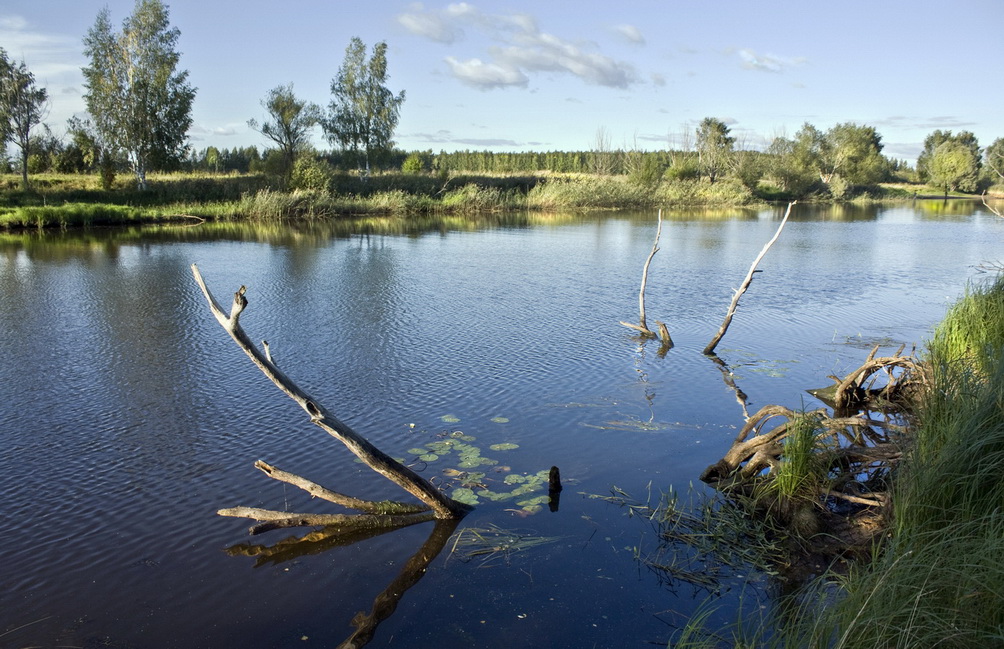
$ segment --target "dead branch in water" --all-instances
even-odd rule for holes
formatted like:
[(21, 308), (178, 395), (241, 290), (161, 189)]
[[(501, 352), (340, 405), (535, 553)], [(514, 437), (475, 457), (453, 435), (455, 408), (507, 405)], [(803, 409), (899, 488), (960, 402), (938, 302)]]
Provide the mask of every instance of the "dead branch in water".
[(762, 249), (753, 262), (741, 286), (735, 291), (724, 320), (717, 333), (702, 352), (706, 355), (711, 355), (726, 332), (731, 322), (737, 308), (740, 297), (744, 294), (751, 284), (756, 268), (769, 249), (778, 238), (796, 202), (792, 201), (788, 205), (783, 218), (774, 235)]
[[(266, 353), (261, 352), (240, 326), (239, 317), (248, 304), (245, 287), (241, 286), (234, 296), (229, 315), (223, 309), (209, 290), (197, 267), (192, 264), (193, 275), (217, 321), (259, 369), (283, 392), (297, 403), (309, 416), (311, 422), (338, 440), (370, 468), (392, 481), (424, 503), (425, 507), (418, 508), (400, 503), (374, 503), (350, 498), (325, 489), (301, 477), (279, 471), (263, 462), (255, 465), (271, 476), (302, 488), (314, 495), (323, 494), (329, 501), (371, 513), (350, 516), (297, 514), (245, 508), (238, 508), (220, 511), (220, 515), (235, 515), (268, 521), (264, 526), (269, 529), (299, 525), (348, 524), (347, 518), (356, 518), (356, 523), (366, 526), (383, 524), (402, 525), (401, 516), (414, 516), (417, 522), (433, 517), (441, 519), (460, 518), (471, 508), (449, 498), (421, 476), (377, 448), (329, 412), (317, 401), (302, 390), (274, 364), (266, 343)], [(392, 521), (377, 522), (384, 517), (391, 517)], [(262, 531), (260, 527), (251, 531)]]
[[(659, 241), (661, 236), (662, 222), (662, 209), (658, 210), (658, 223), (654, 243), (644, 265), (643, 270), (639, 293), (639, 324), (636, 325), (622, 321), (619, 323), (629, 328), (639, 331), (644, 338), (655, 338), (656, 334), (647, 327), (645, 303), (645, 293), (649, 268), (652, 260), (655, 255), (659, 250)], [(668, 344), (671, 348), (672, 344), (668, 332), (663, 324), (660, 330), (660, 335), (665, 330), (665, 335), (663, 339), (665, 346), (668, 339)]]
[(1003, 218), (1004, 218), (1004, 214), (1003, 214), (997, 209), (993, 207), (987, 202), (986, 197), (986, 190), (981, 195), (982, 202), (984, 206), (997, 216)]

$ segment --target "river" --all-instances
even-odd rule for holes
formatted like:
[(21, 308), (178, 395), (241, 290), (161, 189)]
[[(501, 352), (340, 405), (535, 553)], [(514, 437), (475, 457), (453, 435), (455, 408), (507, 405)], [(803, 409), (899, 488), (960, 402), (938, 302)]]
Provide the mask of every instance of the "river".
[[(357, 225), (201, 225), (0, 235), (0, 311), (5, 361), (0, 372), (0, 499), (6, 529), (0, 545), (0, 645), (15, 647), (331, 647), (351, 636), (356, 613), (378, 609), (370, 647), (641, 647), (664, 642), (702, 602), (723, 602), (711, 621), (732, 621), (738, 591), (770, 591), (768, 576), (728, 574), (701, 585), (650, 569), (640, 560), (659, 546), (651, 525), (590, 494), (609, 495), (614, 487), (644, 502), (672, 486), (686, 497), (701, 498), (700, 470), (719, 459), (743, 422), (743, 411), (718, 367), (701, 354), (753, 259), (777, 228), (784, 208), (667, 212), (659, 251), (651, 262), (646, 301), (649, 323), (665, 320), (676, 345), (663, 356), (617, 321), (638, 321), (638, 282), (655, 233), (655, 213), (503, 217), (412, 226), (373, 219)], [(820, 405), (805, 392), (859, 365), (873, 345), (921, 347), (949, 305), (998, 258), (1004, 223), (970, 200), (888, 206), (798, 206), (758, 273), (718, 351), (753, 410), (770, 403), (809, 408)], [(216, 516), (218, 508), (244, 505), (290, 511), (338, 511), (292, 487), (270, 479), (252, 466), (258, 458), (352, 496), (377, 499), (402, 497), (395, 487), (361, 465), (260, 374), (213, 320), (190, 272), (194, 262), (223, 302), (242, 284), (250, 301), (241, 322), (254, 340), (267, 339), (278, 363), (291, 378), (374, 444), (442, 484), (474, 471), (478, 490), (502, 495), (556, 464), (565, 484), (558, 511), (524, 498), (483, 498), (456, 530), (503, 530), (541, 543), (522, 549), (491, 546), (467, 555), (453, 536), (417, 571), (412, 557), (435, 530), (425, 523), (349, 543), (302, 542), (288, 551), (233, 556), (232, 546), (269, 546), (307, 531), (281, 530), (249, 538), (247, 521)], [(393, 582), (390, 608), (378, 596)]]

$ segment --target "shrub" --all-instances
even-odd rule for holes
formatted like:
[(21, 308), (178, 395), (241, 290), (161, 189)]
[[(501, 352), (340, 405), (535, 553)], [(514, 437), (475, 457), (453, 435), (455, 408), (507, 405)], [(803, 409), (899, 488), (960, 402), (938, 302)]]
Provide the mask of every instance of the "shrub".
[(429, 167), (421, 154), (413, 153), (407, 157), (402, 165), (402, 172), (406, 174), (418, 174), (427, 171)]
[(332, 180), (333, 170), (326, 161), (320, 160), (311, 155), (304, 155), (297, 158), (294, 164), (290, 178), (290, 188), (294, 190), (308, 190), (322, 192), (328, 192)]

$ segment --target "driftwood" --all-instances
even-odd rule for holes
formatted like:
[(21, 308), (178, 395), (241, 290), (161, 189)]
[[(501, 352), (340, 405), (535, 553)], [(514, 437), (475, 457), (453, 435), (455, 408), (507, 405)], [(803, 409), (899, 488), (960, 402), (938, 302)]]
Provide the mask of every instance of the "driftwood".
[[(661, 208), (658, 212), (657, 229), (653, 245), (644, 265), (639, 293), (639, 324), (637, 325), (623, 321), (619, 322), (624, 326), (638, 331), (643, 338), (656, 338), (657, 334), (648, 328), (646, 315), (645, 296), (649, 267), (655, 255), (659, 250), (659, 244), (663, 221)], [(662, 321), (657, 321), (658, 335), (662, 342), (659, 354), (663, 354), (674, 346), (666, 325)]]
[(251, 528), (252, 533), (283, 527), (302, 525), (316, 525), (397, 526), (434, 518), (441, 519), (460, 518), (469, 510), (469, 506), (451, 499), (422, 477), (377, 448), (329, 412), (316, 400), (303, 391), (277, 367), (273, 360), (267, 342), (263, 344), (265, 352), (260, 351), (240, 326), (239, 317), (248, 304), (244, 285), (235, 293), (229, 314), (224, 311), (208, 288), (195, 264), (191, 267), (196, 281), (203, 293), (216, 320), (254, 363), (278, 388), (297, 403), (309, 416), (311, 422), (341, 442), (370, 468), (397, 484), (422, 502), (424, 507), (387, 501), (377, 502), (358, 500), (326, 489), (306, 479), (277, 469), (263, 462), (256, 463), (256, 467), (272, 477), (304, 489), (313, 495), (340, 505), (365, 512), (360, 515), (335, 515), (295, 514), (248, 508), (235, 508), (219, 510), (220, 515), (245, 517), (267, 522)]
[[(734, 497), (751, 502), (781, 525), (791, 525), (811, 536), (814, 551), (860, 550), (857, 544), (880, 531), (880, 523), (890, 506), (889, 481), (908, 441), (906, 419), (912, 398), (928, 384), (927, 368), (912, 356), (901, 356), (902, 346), (893, 356), (877, 357), (873, 348), (864, 364), (843, 378), (834, 377), (835, 385), (824, 391), (832, 397), (833, 416), (824, 408), (808, 412), (797, 412), (782, 406), (767, 405), (749, 418), (722, 459), (706, 468), (701, 475), (701, 480)], [(817, 479), (807, 480), (798, 496), (781, 496), (769, 487), (786, 460), (786, 440), (797, 425), (805, 425), (804, 418), (810, 418), (815, 442), (812, 452)], [(868, 408), (883, 406), (882, 418), (873, 417)], [(885, 376), (885, 385), (875, 387), (880, 376)]]
[[(913, 396), (913, 389), (926, 381), (926, 369), (912, 355), (902, 356), (904, 346), (900, 347), (892, 356), (875, 358), (880, 346), (876, 345), (869, 354), (864, 364), (843, 378), (833, 376), (827, 377), (834, 380), (834, 385), (828, 388), (808, 390), (809, 392), (832, 407), (836, 413), (856, 410), (866, 403), (880, 401), (887, 403), (908, 402)], [(885, 384), (875, 388), (878, 377), (877, 374), (885, 377)], [(901, 370), (898, 374), (894, 373), (895, 369)]]
[(773, 244), (779, 237), (795, 203), (794, 201), (788, 204), (785, 214), (774, 235), (762, 249), (753, 262), (747, 274), (739, 288), (735, 289), (733, 297), (722, 324), (714, 337), (703, 350), (704, 355), (711, 355), (728, 329), (738, 306), (739, 300), (749, 287), (759, 263)]

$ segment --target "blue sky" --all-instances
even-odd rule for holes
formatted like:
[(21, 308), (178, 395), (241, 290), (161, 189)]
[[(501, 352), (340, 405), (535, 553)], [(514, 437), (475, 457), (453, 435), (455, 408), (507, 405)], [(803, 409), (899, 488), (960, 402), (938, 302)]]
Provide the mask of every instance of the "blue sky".
[[(490, 2), (403, 2), (380, 0), (168, 0), (172, 25), (180, 29), (181, 64), (198, 90), (190, 139), (196, 148), (267, 145), (262, 136), (246, 127), (247, 119), (264, 117), (260, 102), (270, 88), (291, 82), (300, 97), (325, 106), (348, 41), (358, 35), (368, 46), (387, 41), (391, 91), (407, 91), (395, 140), (405, 150), (488, 149), (502, 151), (591, 149), (603, 128), (614, 147), (654, 149), (685, 144), (702, 117), (725, 120), (742, 146), (760, 149), (776, 135), (792, 136), (806, 120), (823, 130), (843, 121), (873, 126), (882, 136), (887, 156), (915, 161), (926, 135), (935, 129), (974, 131), (983, 147), (1004, 134), (1004, 90), (1002, 86), (1004, 3), (1000, 0), (844, 0), (837, 2), (753, 0), (675, 1), (562, 0)], [(23, 58), (52, 98), (48, 124), (61, 135), (68, 116), (84, 113), (81, 67), (87, 64), (81, 42), (101, 8), (108, 5), (115, 28), (134, 10), (134, 0), (6, 0), (0, 7), (0, 44), (16, 59)], [(316, 145), (327, 148), (318, 131)]]

